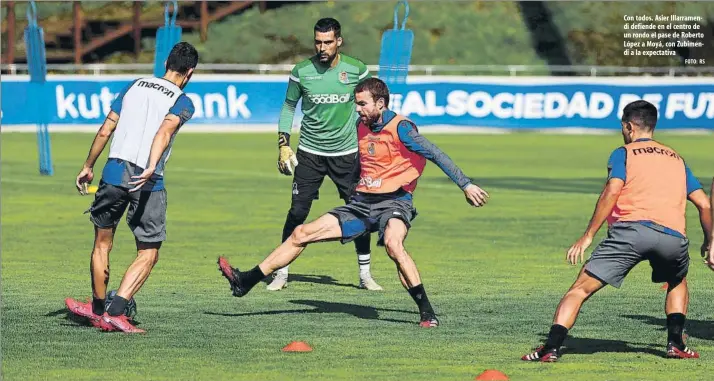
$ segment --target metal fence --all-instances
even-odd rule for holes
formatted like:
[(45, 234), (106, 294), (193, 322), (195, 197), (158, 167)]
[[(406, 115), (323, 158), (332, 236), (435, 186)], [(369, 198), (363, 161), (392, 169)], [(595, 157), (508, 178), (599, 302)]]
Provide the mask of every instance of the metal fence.
[[(553, 66), (533, 65), (410, 65), (409, 72), (414, 75), (474, 75), (513, 76), (633, 76), (714, 76), (714, 67), (702, 67), (698, 66), (682, 67), (631, 67), (609, 66), (568, 65)], [(49, 74), (86, 74), (90, 75), (119, 74), (147, 74), (153, 72), (153, 64), (48, 64), (47, 69)], [(294, 64), (200, 64), (195, 73), (257, 74), (282, 74), (289, 73)], [(0, 68), (3, 74), (27, 74), (28, 68), (26, 64), (1, 64)], [(370, 71), (376, 73), (379, 69), (378, 65), (368, 65)]]

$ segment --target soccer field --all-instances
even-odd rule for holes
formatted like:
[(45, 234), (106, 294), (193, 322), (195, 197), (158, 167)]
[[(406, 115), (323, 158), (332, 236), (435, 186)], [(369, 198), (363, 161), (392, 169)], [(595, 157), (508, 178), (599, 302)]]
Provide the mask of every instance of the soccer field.
[[(137, 297), (139, 327), (148, 331), (145, 335), (105, 333), (68, 319), (64, 297), (90, 298), (89, 257), (94, 233), (85, 211), (93, 198), (78, 196), (73, 181), (86, 156), (93, 134), (53, 134), (54, 176), (49, 178), (38, 175), (35, 134), (2, 134), (2, 372), (5, 380), (385, 380), (471, 380), (485, 369), (499, 369), (515, 380), (709, 380), (714, 372), (714, 274), (703, 265), (698, 251), (703, 239), (695, 208), (688, 206), (688, 231), (690, 238), (690, 307), (687, 324), (688, 344), (701, 353), (699, 360), (665, 360), (664, 290), (649, 280), (649, 266), (643, 263), (633, 270), (620, 290), (608, 287), (587, 302), (565, 345), (561, 361), (555, 364), (525, 363), (518, 359), (545, 338), (558, 301), (581, 268), (565, 263), (565, 250), (583, 233), (605, 179), (608, 154), (623, 142), (621, 136), (505, 135), (426, 135), (448, 153), (463, 170), (492, 195), (487, 207), (469, 208), (460, 190), (431, 162), (414, 195), (418, 215), (405, 245), (419, 267), (428, 295), (442, 322), (438, 329), (419, 329), (417, 308), (398, 280), (394, 265), (373, 238), (372, 272), (385, 292), (359, 291), (355, 246), (326, 243), (311, 245), (291, 267), (291, 282), (286, 290), (268, 293), (262, 283), (244, 298), (234, 298), (217, 269), (216, 258), (225, 254), (233, 264), (249, 270), (278, 244), (290, 200), (291, 180), (276, 171), (276, 134), (179, 134), (167, 167), (168, 237), (153, 273)], [(659, 135), (660, 141), (677, 149), (710, 193), (714, 137)], [(112, 253), (110, 289), (116, 289), (135, 252), (133, 237), (122, 219)], [(327, 179), (312, 210), (311, 219), (340, 203), (334, 185)], [(307, 341), (315, 350), (310, 353), (283, 353), (280, 348), (294, 340)], [(107, 149), (95, 167), (95, 186), (99, 180)], [(591, 250), (605, 232), (602, 228)]]

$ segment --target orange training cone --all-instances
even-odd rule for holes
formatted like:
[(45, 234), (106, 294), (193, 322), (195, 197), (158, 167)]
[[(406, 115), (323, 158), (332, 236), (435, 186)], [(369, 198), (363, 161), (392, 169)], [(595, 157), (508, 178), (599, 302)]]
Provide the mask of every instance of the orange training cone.
[(506, 374), (502, 373), (503, 372), (496, 370), (490, 369), (483, 372), (477, 376), (474, 380), (483, 381), (505, 381), (509, 380)]
[(306, 343), (302, 341), (294, 341), (282, 348), (283, 353), (284, 352), (310, 352), (312, 351), (312, 347)]

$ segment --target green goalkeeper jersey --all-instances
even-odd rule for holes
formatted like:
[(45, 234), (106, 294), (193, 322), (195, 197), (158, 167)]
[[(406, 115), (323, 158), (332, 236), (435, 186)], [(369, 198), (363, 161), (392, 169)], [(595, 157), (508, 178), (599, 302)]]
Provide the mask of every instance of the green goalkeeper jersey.
[(301, 124), (298, 148), (314, 154), (329, 156), (337, 156), (357, 152), (357, 133), (356, 124), (358, 117), (355, 109), (353, 92), (358, 82), (369, 77), (369, 71), (363, 62), (344, 54), (338, 54), (336, 67), (328, 68), (319, 63), (319, 58), (315, 56), (296, 65), (291, 73), (285, 101), (282, 108), (279, 121), (279, 132), (290, 133), (297, 103), (302, 97), (302, 106), (303, 118)]

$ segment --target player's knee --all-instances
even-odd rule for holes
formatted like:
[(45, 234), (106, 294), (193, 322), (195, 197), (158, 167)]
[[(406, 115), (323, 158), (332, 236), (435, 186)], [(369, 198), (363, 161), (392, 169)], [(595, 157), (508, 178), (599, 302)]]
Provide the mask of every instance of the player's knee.
[(159, 255), (158, 251), (154, 251), (154, 252), (148, 255), (146, 259), (147, 263), (152, 267), (156, 265), (157, 264), (159, 259)]
[(307, 218), (310, 212), (311, 206), (303, 203), (294, 203), (291, 207), (288, 214), (290, 220), (295, 221), (300, 224), (304, 222)]
[(101, 255), (105, 256), (109, 254), (112, 250), (113, 244), (111, 241), (97, 241), (94, 246), (93, 253), (95, 255)]
[(301, 224), (296, 227), (293, 231), (290, 237), (290, 238), (294, 244), (298, 245), (302, 245), (306, 243), (308, 236), (304, 224)]
[(146, 249), (144, 250), (140, 250), (137, 255), (139, 260), (145, 263), (145, 264), (153, 267), (158, 261), (159, 257), (159, 253), (158, 249)]
[(384, 243), (386, 251), (390, 258), (396, 261), (400, 261), (406, 254), (404, 250), (402, 241), (400, 237), (394, 236), (386, 236), (384, 239)]
[(586, 299), (596, 291), (597, 291), (597, 288), (593, 288), (586, 284), (578, 284), (573, 287), (568, 291), (568, 295), (581, 299)]

